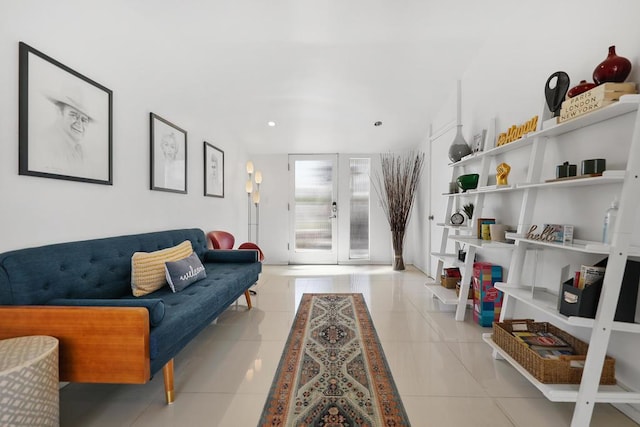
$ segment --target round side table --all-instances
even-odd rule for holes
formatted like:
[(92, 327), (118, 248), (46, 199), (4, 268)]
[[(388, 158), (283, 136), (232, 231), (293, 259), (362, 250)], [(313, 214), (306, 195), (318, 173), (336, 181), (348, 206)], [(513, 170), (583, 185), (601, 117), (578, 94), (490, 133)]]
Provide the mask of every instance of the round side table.
[(23, 337), (0, 340), (0, 426), (59, 426), (59, 376), (58, 353), (58, 339), (47, 336), (28, 336)]

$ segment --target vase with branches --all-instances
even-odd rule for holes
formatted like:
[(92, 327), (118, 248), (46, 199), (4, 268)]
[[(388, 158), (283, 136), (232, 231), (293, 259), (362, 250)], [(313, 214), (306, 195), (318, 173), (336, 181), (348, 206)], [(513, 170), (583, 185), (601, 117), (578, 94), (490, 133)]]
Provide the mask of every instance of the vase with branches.
[(392, 237), (392, 244), (394, 253), (393, 270), (404, 270), (403, 247), (406, 228), (411, 212), (424, 163), (424, 153), (413, 151), (404, 154), (384, 153), (380, 155), (381, 172), (376, 172), (372, 181), (375, 190), (380, 200), (382, 207), (390, 226)]

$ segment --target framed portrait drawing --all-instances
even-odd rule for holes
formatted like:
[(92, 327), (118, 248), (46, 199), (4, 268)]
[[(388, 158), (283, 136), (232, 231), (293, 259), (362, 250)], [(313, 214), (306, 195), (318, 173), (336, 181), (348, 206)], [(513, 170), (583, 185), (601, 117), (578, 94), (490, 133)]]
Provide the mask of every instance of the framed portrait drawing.
[(101, 184), (112, 185), (112, 91), (26, 44), (20, 41), (19, 48), (19, 174)]
[(187, 132), (172, 123), (153, 113), (150, 113), (150, 128), (151, 190), (155, 190), (187, 194)]
[(485, 129), (473, 136), (473, 142), (472, 151), (475, 152), (480, 152), (484, 150), (485, 143), (487, 131)]
[(204, 146), (204, 195), (212, 197), (224, 197), (224, 152), (205, 141)]

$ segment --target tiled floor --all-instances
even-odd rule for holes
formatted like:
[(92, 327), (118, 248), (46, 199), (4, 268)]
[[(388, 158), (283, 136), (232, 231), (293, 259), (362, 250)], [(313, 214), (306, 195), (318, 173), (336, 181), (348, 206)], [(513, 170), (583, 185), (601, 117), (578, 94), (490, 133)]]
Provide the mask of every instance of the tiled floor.
[[(412, 426), (472, 426), (477, 427), (526, 426), (569, 426), (574, 404), (551, 403), (504, 361), (493, 360), (490, 349), (481, 339), (481, 333), (487, 330), (468, 321), (456, 323), (451, 312), (441, 312), (437, 302), (431, 299), (424, 287), (427, 278), (417, 270), (394, 272), (387, 266), (265, 266), (253, 300), (254, 308), (248, 312), (243, 298), (189, 344), (175, 359), (176, 403), (165, 405), (161, 373), (146, 385), (105, 385), (71, 384), (61, 389), (61, 426), (218, 426), (233, 427), (256, 426), (282, 352), (300, 298), (304, 292), (358, 292), (364, 295)], [(622, 427), (638, 425), (610, 405), (598, 404), (594, 412), (592, 426)]]

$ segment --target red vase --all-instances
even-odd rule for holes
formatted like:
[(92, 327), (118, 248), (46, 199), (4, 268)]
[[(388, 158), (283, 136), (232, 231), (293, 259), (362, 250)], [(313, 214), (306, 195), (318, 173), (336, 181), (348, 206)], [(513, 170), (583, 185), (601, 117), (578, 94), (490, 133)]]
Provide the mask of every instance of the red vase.
[(621, 83), (627, 78), (631, 71), (631, 64), (629, 60), (616, 54), (615, 50), (615, 46), (610, 46), (607, 58), (597, 66), (593, 73), (593, 80), (597, 85), (607, 82), (614, 82)]
[(597, 86), (595, 83), (588, 82), (585, 80), (581, 80), (579, 84), (572, 88), (567, 92), (567, 97), (570, 98), (574, 97), (587, 91)]

